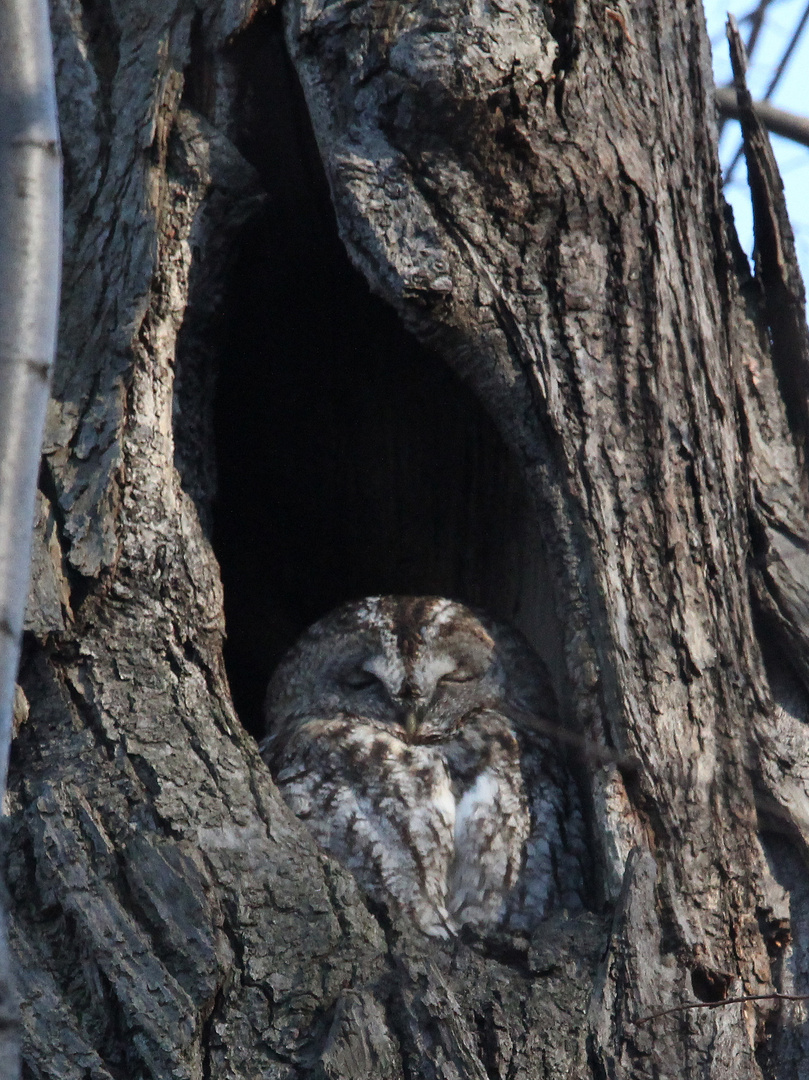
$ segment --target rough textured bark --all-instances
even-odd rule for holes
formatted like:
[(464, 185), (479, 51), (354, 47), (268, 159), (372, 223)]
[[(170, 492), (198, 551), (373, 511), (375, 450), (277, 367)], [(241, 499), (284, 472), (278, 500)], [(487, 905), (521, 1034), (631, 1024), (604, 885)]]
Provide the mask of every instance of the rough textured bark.
[[(53, 13), (68, 186), (62, 344), (41, 484), (35, 583), (21, 683), (26, 697), (14, 751), (8, 864), (30, 1077), (679, 1077), (788, 1077), (806, 1070), (805, 1006), (768, 1001), (721, 1006), (724, 997), (809, 989), (807, 750), (805, 386), (789, 237), (774, 178), (763, 168), (756, 204), (771, 226), (754, 279), (738, 254), (721, 199), (707, 43), (700, 9), (651, 0), (629, 9), (556, 5), (288, 3), (283, 12), (287, 45), (306, 98), (343, 240), (353, 262), (414, 335), (466, 385), (434, 384), (461, 406), (448, 430), (473, 429), (504, 468), (447, 514), (510, 505), (508, 553), (489, 558), (484, 544), (465, 568), (432, 554), (407, 577), (377, 538), (379, 581), (432, 582), (512, 613), (550, 660), (569, 731), (609, 749), (581, 763), (597, 874), (587, 915), (556, 913), (530, 942), (465, 941), (438, 948), (364, 904), (349, 876), (323, 857), (284, 807), (232, 705), (222, 658), (223, 598), (215, 552), (212, 363), (225, 381), (246, 346), (220, 312), (250, 289), (244, 275), (227, 278), (282, 186), (268, 184), (262, 132), (284, 165), (283, 123), (260, 95), (284, 63), (277, 17), (229, 8), (57, 2)], [(409, 485), (403, 432), (380, 419)], [(260, 414), (262, 373), (257, 365), (241, 407)], [(693, 998), (720, 1006), (645, 1018)], [(778, 337), (779, 305), (788, 305), (790, 338)], [(497, 431), (474, 413), (473, 396), (485, 404)], [(285, 565), (265, 565), (266, 579), (284, 579)], [(348, 330), (361, 339), (365, 315)]]

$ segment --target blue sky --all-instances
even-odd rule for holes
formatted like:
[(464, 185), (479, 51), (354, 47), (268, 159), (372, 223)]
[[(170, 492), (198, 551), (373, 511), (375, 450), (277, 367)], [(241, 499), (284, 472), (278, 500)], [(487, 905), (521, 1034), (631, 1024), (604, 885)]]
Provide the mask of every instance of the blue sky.
[[(809, 278), (809, 149), (778, 136), (770, 135), (784, 183), (790, 219), (795, 232), (797, 251), (805, 283)], [(765, 22), (748, 71), (748, 82), (754, 98), (760, 99), (806, 7), (807, 0), (772, 0), (767, 10)], [(726, 14), (729, 10), (737, 17), (744, 40), (749, 36), (749, 25), (741, 22), (741, 18), (757, 6), (756, 0), (718, 0), (705, 0), (705, 13), (713, 50), (714, 72), (717, 85), (727, 84), (731, 76), (729, 57), (724, 32)], [(809, 25), (807, 25), (777, 88), (770, 99), (774, 105), (802, 115), (809, 115)], [(752, 222), (745, 164), (741, 159), (724, 191), (733, 208), (740, 239), (748, 255), (752, 250)], [(730, 120), (726, 125), (720, 143), (720, 157), (724, 170), (728, 167), (740, 143), (739, 123)]]

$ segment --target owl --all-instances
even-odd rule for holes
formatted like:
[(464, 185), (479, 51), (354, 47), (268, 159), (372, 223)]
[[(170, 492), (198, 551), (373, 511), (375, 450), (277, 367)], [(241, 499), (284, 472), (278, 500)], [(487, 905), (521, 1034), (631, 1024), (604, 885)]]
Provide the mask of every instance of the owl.
[(554, 695), (543, 666), (518, 633), (457, 602), (445, 598), (380, 596), (347, 603), (313, 625), (284, 658), (271, 679), (266, 700), (266, 736), (260, 746), (286, 804), (304, 822), (322, 847), (353, 873), (364, 892), (410, 918), (425, 934), (446, 939), (465, 926), (482, 932), (495, 927), (531, 929), (555, 903), (580, 907), (581, 815), (552, 743), (536, 730), (554, 719)]

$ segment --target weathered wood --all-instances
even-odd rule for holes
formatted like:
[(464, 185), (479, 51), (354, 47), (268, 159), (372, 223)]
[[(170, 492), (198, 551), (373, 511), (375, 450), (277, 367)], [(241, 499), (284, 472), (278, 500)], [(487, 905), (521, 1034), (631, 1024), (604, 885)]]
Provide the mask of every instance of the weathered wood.
[(557, 912), (532, 940), (493, 937), (436, 946), (364, 904), (351, 878), (322, 856), (283, 805), (232, 705), (222, 660), (222, 591), (209, 539), (215, 483), (210, 414), (212, 361), (227, 367), (229, 342), (218, 321), (231, 264), (274, 196), (266, 166), (246, 160), (262, 129), (244, 136), (246, 42), (253, 50), (252, 79), (278, 60), (278, 18), (203, 6), (198, 16), (167, 1), (121, 8), (66, 4), (53, 9), (68, 181), (62, 347), (46, 450), (11, 802), (8, 865), (31, 1077), (682, 1077), (791, 1077), (804, 1059), (803, 1006), (759, 1001), (638, 1020), (682, 1002), (807, 988), (807, 790), (802, 605), (806, 489), (803, 452), (790, 421), (760, 299), (726, 225), (715, 148), (713, 90), (701, 11), (653, 0), (625, 11), (575, 5), (428, 6), (303, 0), (284, 9), (287, 45), (304, 91), (344, 244), (372, 287), (487, 406), (528, 496), (519, 502), (519, 544), (489, 572), (529, 598), (522, 624), (551, 660), (569, 729), (606, 749), (580, 765), (596, 869), (588, 913)]

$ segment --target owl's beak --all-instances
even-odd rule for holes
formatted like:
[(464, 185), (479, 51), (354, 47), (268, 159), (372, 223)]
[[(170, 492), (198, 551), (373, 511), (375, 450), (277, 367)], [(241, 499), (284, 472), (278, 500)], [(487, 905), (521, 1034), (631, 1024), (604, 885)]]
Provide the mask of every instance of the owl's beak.
[(405, 731), (408, 737), (412, 737), (417, 731), (419, 723), (419, 715), (417, 709), (414, 707), (410, 707), (406, 713), (404, 725)]

